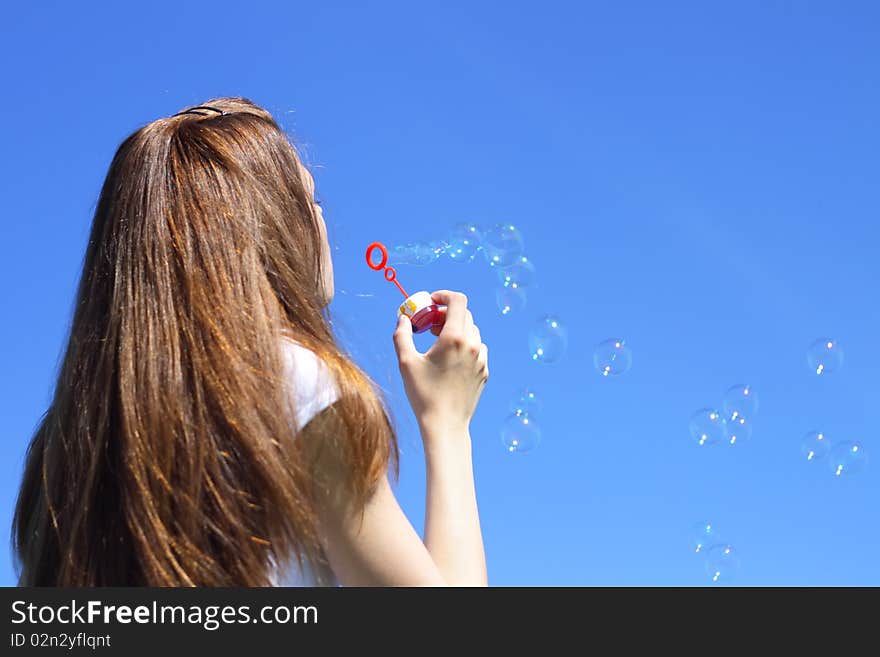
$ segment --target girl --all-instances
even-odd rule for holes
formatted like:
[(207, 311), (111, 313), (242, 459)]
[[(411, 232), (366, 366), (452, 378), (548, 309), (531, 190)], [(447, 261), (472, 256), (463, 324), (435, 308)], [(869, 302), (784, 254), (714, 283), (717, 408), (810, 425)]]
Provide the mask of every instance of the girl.
[(397, 444), (387, 413), (369, 379), (340, 351), (324, 312), (333, 295), (333, 277), (326, 228), (311, 177), (269, 112), (242, 98), (218, 98), (142, 127), (121, 144), (110, 166), (94, 216), (68, 342), (54, 396), (30, 444), (12, 530), (22, 585), (87, 586), (251, 586), (281, 584), (401, 585), (486, 585), (487, 577), (473, 480), (469, 423), (488, 376), (487, 351), (463, 294), (440, 290), (431, 296), (447, 310), (435, 344), (424, 354), (415, 349), (409, 319), (402, 317), (393, 336), (405, 389), (422, 434), (428, 468), (424, 542), (405, 517), (389, 485), (387, 472), (397, 470)]

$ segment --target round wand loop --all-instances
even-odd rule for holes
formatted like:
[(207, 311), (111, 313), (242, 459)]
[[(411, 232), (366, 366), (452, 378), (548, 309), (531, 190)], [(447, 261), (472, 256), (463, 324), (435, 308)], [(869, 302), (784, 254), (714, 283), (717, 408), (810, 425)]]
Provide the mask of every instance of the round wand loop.
[[(396, 275), (396, 271), (393, 267), (387, 266), (388, 256), (386, 247), (380, 242), (373, 242), (367, 247), (366, 254), (366, 260), (369, 267), (376, 271), (383, 271), (385, 280), (394, 283), (404, 297), (408, 298), (409, 296), (397, 279)], [(378, 263), (374, 262), (373, 257), (375, 249), (380, 252), (381, 258)]]

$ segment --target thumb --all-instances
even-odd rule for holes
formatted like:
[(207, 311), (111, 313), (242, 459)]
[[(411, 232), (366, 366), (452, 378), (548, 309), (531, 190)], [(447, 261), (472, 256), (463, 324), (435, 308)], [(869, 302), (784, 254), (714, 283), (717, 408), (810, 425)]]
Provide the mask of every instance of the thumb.
[(393, 335), (393, 339), (398, 358), (398, 360), (402, 360), (406, 356), (418, 353), (414, 344), (411, 320), (408, 316), (401, 314), (398, 318), (398, 323)]

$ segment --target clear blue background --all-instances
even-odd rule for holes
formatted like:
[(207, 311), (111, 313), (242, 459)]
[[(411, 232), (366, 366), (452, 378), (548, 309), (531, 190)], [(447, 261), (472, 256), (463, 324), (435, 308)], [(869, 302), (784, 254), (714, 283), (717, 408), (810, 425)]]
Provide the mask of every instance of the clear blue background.
[[(361, 261), (364, 244), (438, 238), (457, 221), (512, 222), (521, 228), (540, 279), (524, 314), (502, 318), (494, 303), (495, 275), (484, 263), (400, 267), (400, 280), (411, 289), (465, 289), (491, 352), (492, 376), (473, 424), (479, 498), (492, 584), (703, 585), (709, 578), (688, 544), (688, 527), (709, 518), (740, 551), (743, 584), (880, 584), (880, 501), (878, 249), (878, 90), (880, 10), (871, 2), (467, 3), (243, 3), (219, 0), (208, 3), (13, 3), (4, 14), (0, 48), (4, 69), (0, 174), (3, 208), (2, 435), (0, 439), (0, 530), (8, 532), (26, 443), (47, 404), (66, 332), (92, 211), (110, 160), (120, 140), (145, 123), (216, 95), (244, 95), (269, 108), (303, 147), (316, 171), (336, 250), (339, 294), (333, 308), (354, 354), (388, 392), (402, 433), (401, 503), (419, 530), (423, 519), (424, 470), (419, 439), (397, 378), (390, 337), (399, 294)], [(762, 401), (752, 442), (739, 448), (699, 449), (688, 436), (688, 417), (700, 406), (717, 404), (729, 385), (751, 382)], [(531, 454), (508, 455), (497, 436), (510, 399), (525, 384), (544, 394), (543, 444)], [(860, 440), (877, 459), (859, 476), (835, 479), (823, 465), (800, 462), (799, 438), (815, 428), (839, 440)], [(527, 358), (527, 334), (536, 317), (558, 312), (571, 330), (567, 358), (553, 365), (536, 365)], [(605, 380), (591, 367), (593, 345), (610, 336), (625, 337), (635, 353), (630, 373)], [(836, 336), (847, 352), (844, 368), (825, 379), (810, 374), (805, 362), (806, 345), (820, 335)], [(9, 550), (0, 550), (0, 584), (15, 583)]]

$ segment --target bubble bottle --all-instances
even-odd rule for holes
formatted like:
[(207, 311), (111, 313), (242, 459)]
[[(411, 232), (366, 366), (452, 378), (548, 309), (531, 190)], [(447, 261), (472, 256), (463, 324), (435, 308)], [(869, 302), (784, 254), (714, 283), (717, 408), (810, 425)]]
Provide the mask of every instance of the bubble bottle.
[[(381, 242), (373, 242), (366, 249), (366, 261), (369, 267), (376, 271), (383, 271), (386, 280), (394, 283), (406, 299), (398, 308), (396, 316), (405, 315), (410, 319), (414, 333), (422, 333), (429, 330), (435, 326), (442, 326), (444, 319), (444, 313), (440, 306), (435, 303), (427, 291), (420, 291), (410, 295), (405, 290), (397, 279), (395, 269), (387, 264), (388, 256), (386, 247)], [(382, 258), (377, 264), (373, 259), (373, 253), (378, 250)]]

